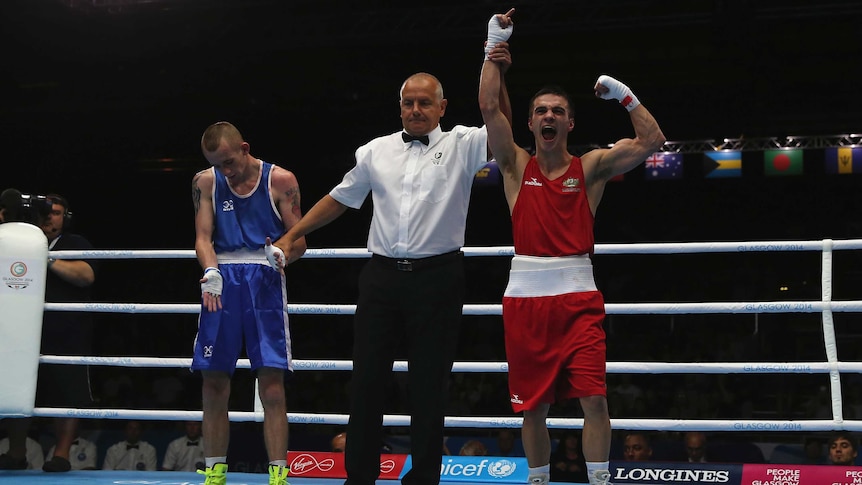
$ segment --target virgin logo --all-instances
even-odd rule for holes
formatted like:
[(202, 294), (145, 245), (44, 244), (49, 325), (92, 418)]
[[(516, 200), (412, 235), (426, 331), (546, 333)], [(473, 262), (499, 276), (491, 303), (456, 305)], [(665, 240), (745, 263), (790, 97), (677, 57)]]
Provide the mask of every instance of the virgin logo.
[(325, 459), (318, 462), (312, 455), (306, 454), (300, 454), (289, 465), (291, 475), (300, 475), (311, 472), (317, 469), (324, 472), (329, 471), (334, 465), (334, 460), (330, 458)]
[(380, 469), (382, 473), (388, 473), (392, 472), (396, 465), (396, 463), (392, 460), (385, 460), (380, 462)]

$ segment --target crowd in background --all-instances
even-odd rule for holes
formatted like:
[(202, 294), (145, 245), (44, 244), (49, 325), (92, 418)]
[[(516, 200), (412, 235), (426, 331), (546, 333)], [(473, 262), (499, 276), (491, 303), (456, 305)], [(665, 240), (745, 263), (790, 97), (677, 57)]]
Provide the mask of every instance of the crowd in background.
[[(838, 432), (792, 433), (763, 433), (756, 436), (725, 432), (678, 432), (614, 430), (611, 460), (652, 462), (767, 463), (807, 465), (862, 465), (858, 452), (859, 440), (855, 433)], [(199, 421), (87, 420), (73, 446), (72, 469), (139, 470), (193, 471), (203, 467), (203, 439)], [(447, 436), (442, 445), (445, 455), (507, 457), (524, 457), (518, 429), (494, 429), (460, 429)], [(580, 445), (580, 430), (559, 428), (551, 431), (553, 442), (551, 465), (554, 482), (584, 481), (584, 460)], [(347, 435), (333, 426), (325, 425), (309, 430), (293, 426), (291, 449), (295, 451), (343, 452)], [(255, 455), (263, 445), (259, 442), (258, 423), (233, 423), (236, 442), (231, 448), (237, 456), (232, 464), (236, 469), (251, 472), (262, 472), (264, 464), (255, 462)], [(27, 440), (27, 457), (29, 468), (38, 470), (43, 460), (51, 458), (53, 437), (49, 428), (36, 421)], [(395, 427), (380, 446), (383, 453), (408, 453), (409, 437)], [(0, 453), (8, 449), (8, 439), (1, 438)]]

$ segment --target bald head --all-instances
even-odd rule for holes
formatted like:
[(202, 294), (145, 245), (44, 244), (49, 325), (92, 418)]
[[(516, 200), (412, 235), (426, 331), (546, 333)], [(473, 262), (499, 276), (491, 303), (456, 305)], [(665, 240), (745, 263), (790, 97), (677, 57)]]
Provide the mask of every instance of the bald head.
[(331, 452), (344, 452), (346, 445), (346, 432), (341, 432), (331, 439)]
[(693, 462), (700, 462), (705, 459), (706, 443), (706, 435), (702, 432), (696, 431), (686, 432), (685, 439), (685, 444), (687, 453), (690, 461)]
[(403, 99), (404, 90), (408, 83), (420, 83), (424, 85), (430, 84), (436, 96), (436, 100), (439, 101), (444, 98), (442, 84), (437, 77), (429, 73), (419, 72), (421, 73), (416, 73), (407, 78), (401, 86), (399, 93), (399, 99)]
[(438, 127), (440, 119), (444, 116), (447, 104), (447, 100), (443, 98), (443, 92), (442, 87), (438, 79), (429, 73), (417, 73), (406, 79), (401, 88), (400, 95), (400, 105), (402, 124), (405, 131), (410, 134), (416, 136), (427, 135)]

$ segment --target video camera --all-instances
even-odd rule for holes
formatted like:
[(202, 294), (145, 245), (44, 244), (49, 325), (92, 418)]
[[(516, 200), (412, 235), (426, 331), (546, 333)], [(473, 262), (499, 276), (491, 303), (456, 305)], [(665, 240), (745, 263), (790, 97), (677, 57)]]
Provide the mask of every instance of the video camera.
[(2, 222), (24, 222), (39, 226), (51, 213), (53, 206), (53, 200), (47, 196), (26, 194), (16, 189), (10, 188), (3, 191), (0, 195), (0, 209), (4, 209)]

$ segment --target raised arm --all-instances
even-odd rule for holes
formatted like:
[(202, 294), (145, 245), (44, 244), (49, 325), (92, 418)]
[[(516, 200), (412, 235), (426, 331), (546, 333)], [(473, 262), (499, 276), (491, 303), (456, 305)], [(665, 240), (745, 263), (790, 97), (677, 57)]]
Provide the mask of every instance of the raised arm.
[(596, 96), (606, 99), (615, 99), (629, 111), (631, 121), (635, 132), (635, 139), (625, 138), (617, 141), (611, 149), (596, 151), (595, 165), (592, 174), (593, 181), (606, 181), (615, 176), (629, 171), (641, 163), (653, 153), (659, 150), (666, 141), (665, 137), (652, 114), (639, 101), (628, 86), (609, 76), (603, 75), (598, 78), (594, 88)]
[[(515, 145), (512, 132), (511, 117), (511, 108), (508, 104), (508, 95), (503, 84), (503, 70), (507, 65), (502, 63), (501, 59), (508, 59), (508, 46), (505, 42), (512, 33), (512, 24), (509, 15), (514, 12), (514, 8), (506, 14), (495, 14), (488, 23), (488, 40), (485, 47), (486, 55), (482, 69), (479, 90), (479, 105), (488, 134), (488, 140), (491, 151), (502, 172), (510, 177), (515, 165)], [(504, 109), (509, 110), (508, 118)]]
[(510, 126), (513, 127), (513, 117), (511, 104), (505, 80), (505, 74), (512, 62), (508, 44), (507, 42), (500, 42), (489, 54), (492, 60), (496, 63), (500, 70), (500, 91), (498, 99), (500, 110), (508, 121)]

